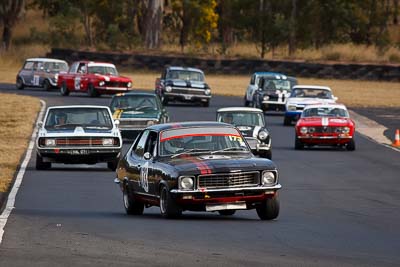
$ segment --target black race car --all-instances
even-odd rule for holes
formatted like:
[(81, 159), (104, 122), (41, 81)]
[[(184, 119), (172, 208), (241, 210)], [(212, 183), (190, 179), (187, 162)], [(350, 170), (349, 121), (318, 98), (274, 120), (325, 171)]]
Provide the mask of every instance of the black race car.
[(168, 218), (180, 216), (184, 210), (199, 211), (217, 211), (222, 215), (233, 215), (236, 210), (249, 209), (256, 209), (261, 220), (270, 220), (278, 217), (279, 211), (278, 190), (282, 187), (278, 182), (278, 173), (275, 165), (271, 160), (254, 157), (239, 131), (233, 125), (217, 122), (185, 122), (154, 125), (147, 128), (142, 132), (119, 163), (115, 181), (120, 187), (123, 193), (123, 201), (127, 214), (143, 214), (144, 207), (159, 206), (162, 216)]
[(162, 74), (161, 77), (156, 79), (155, 88), (155, 92), (160, 98), (163, 104), (166, 105), (171, 101), (192, 102), (199, 103), (208, 108), (211, 98), (211, 90), (209, 86), (205, 81), (204, 74), (201, 70), (194, 68), (185, 68), (181, 67), (171, 66), (165, 69)]

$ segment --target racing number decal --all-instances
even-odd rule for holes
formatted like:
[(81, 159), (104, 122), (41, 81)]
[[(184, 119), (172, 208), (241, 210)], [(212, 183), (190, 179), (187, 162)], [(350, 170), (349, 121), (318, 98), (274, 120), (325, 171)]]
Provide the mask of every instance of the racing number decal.
[(147, 161), (143, 166), (140, 171), (140, 180), (139, 185), (143, 188), (145, 192), (147, 192), (149, 191), (148, 184), (148, 167), (149, 163)]
[(81, 78), (80, 77), (76, 77), (74, 81), (74, 84), (75, 90), (80, 90), (80, 86)]
[(39, 82), (40, 78), (38, 75), (34, 75), (33, 78), (33, 85), (38, 86), (39, 86)]
[(229, 136), (229, 139), (232, 141), (239, 141), (239, 142), (243, 141), (241, 137), (239, 136)]

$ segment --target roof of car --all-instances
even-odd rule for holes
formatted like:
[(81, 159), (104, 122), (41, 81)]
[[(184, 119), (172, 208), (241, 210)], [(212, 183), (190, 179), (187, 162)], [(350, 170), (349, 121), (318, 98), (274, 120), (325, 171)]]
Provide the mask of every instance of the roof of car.
[(296, 89), (320, 89), (327, 90), (331, 91), (331, 88), (326, 86), (322, 86), (308, 85), (297, 85), (292, 88), (293, 90)]
[(173, 66), (169, 66), (168, 69), (173, 70), (181, 70), (194, 71), (203, 73), (203, 71), (199, 69), (190, 67)]
[(66, 61), (58, 59), (48, 58), (29, 58), (25, 60), (28, 61), (35, 61), (48, 62), (52, 62), (67, 63)]
[(342, 104), (332, 103), (333, 104), (325, 103), (321, 103), (317, 104), (312, 104), (305, 106), (304, 110), (312, 108), (327, 108), (325, 107), (334, 108), (338, 108), (345, 109), (347, 110), (346, 106)]
[(156, 124), (149, 127), (146, 129), (149, 129), (157, 131), (161, 131), (165, 130), (182, 128), (203, 127), (227, 127), (231, 128), (235, 126), (226, 123), (211, 121), (193, 121), (191, 122), (177, 122), (160, 124)]
[(129, 92), (125, 93), (120, 93), (113, 95), (112, 99), (113, 98), (121, 96), (158, 96), (154, 93), (142, 92)]
[(261, 109), (248, 107), (227, 107), (225, 108), (221, 108), (216, 111), (219, 112), (252, 112), (263, 113), (263, 111)]
[(72, 108), (70, 109), (75, 108), (107, 108), (107, 109), (110, 107), (98, 105), (66, 105), (64, 106), (52, 106), (47, 109), (61, 109)]
[(283, 79), (287, 79), (292, 78), (290, 79), (295, 79), (295, 77), (292, 77), (282, 73), (272, 72), (256, 72), (252, 75), (257, 75), (265, 77), (273, 77), (278, 79), (282, 78)]

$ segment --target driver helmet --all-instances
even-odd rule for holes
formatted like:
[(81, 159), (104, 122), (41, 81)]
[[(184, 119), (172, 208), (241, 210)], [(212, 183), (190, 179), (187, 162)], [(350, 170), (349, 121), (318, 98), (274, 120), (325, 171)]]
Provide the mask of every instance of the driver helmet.
[(164, 142), (164, 147), (168, 155), (169, 154), (174, 154), (180, 151), (184, 148), (184, 143), (182, 139), (180, 138), (175, 138)]
[(55, 115), (55, 120), (56, 124), (65, 124), (65, 123), (67, 119), (67, 114), (63, 112), (60, 112)]

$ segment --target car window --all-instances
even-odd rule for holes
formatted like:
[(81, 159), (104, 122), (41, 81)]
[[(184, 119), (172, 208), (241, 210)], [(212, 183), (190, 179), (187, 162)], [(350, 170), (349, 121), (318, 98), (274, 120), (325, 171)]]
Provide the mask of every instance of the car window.
[(157, 136), (158, 137), (157, 133), (153, 131), (152, 130), (149, 134), (149, 137), (147, 139), (144, 151), (144, 153), (149, 152), (151, 155), (156, 156)]
[(128, 114), (130, 110), (134, 114), (138, 114), (138, 112), (143, 112), (143, 113), (147, 112), (156, 111), (160, 109), (159, 103), (156, 95), (125, 95), (123, 96), (115, 96), (112, 101), (110, 108), (113, 113), (118, 109), (125, 110)]
[(197, 71), (181, 70), (170, 70), (167, 74), (167, 79), (176, 79), (183, 80), (200, 81), (204, 81), (204, 77), (202, 73)]
[(70, 72), (72, 73), (76, 73), (79, 65), (79, 62), (77, 62), (73, 63), (73, 64), (70, 68)]
[(50, 71), (56, 71), (58, 72), (63, 71), (67, 71), (68, 69), (68, 65), (66, 63), (62, 62), (45, 62), (44, 65), (44, 69)]
[(147, 129), (141, 136), (135, 147), (134, 147), (132, 152), (136, 155), (136, 156), (141, 157), (143, 156), (145, 152), (145, 147), (147, 142), (148, 134), (149, 136), (149, 132)]
[(251, 85), (254, 85), (255, 83), (255, 76), (257, 75), (252, 75), (250, 82)]
[(265, 122), (264, 121), (264, 116), (262, 113), (252, 112), (225, 112), (218, 114), (218, 120), (219, 122), (223, 122), (237, 126), (264, 126)]
[(34, 62), (30, 61), (27, 61), (24, 66), (24, 70), (32, 70), (33, 68)]

